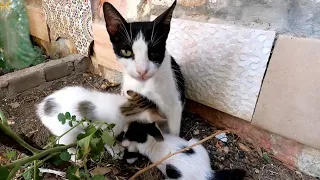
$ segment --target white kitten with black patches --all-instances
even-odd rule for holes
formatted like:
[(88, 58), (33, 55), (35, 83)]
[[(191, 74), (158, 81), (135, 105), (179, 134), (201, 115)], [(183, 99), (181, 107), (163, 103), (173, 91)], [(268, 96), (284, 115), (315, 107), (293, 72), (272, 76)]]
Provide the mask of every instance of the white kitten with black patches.
[[(157, 113), (153, 112), (151, 117), (147, 109), (151, 107), (155, 108), (156, 107), (145, 98), (132, 91), (127, 91), (131, 99), (129, 100), (124, 96), (117, 94), (108, 93), (91, 90), (75, 86), (73, 87), (66, 87), (54, 92), (37, 105), (36, 110), (38, 116), (41, 121), (51, 132), (54, 136), (60, 136), (66, 132), (71, 128), (68, 123), (64, 124), (58, 121), (57, 117), (59, 113), (64, 113), (68, 112), (72, 115), (75, 115), (79, 121), (80, 120), (85, 117), (91, 120), (97, 120), (106, 122), (109, 124), (114, 124), (116, 125), (113, 130), (115, 136), (119, 135), (123, 130), (125, 123), (131, 120), (139, 119), (147, 121), (153, 121), (150, 119), (157, 119)], [(65, 135), (60, 138), (59, 143), (67, 145), (76, 142), (77, 135), (84, 131), (82, 126), (78, 126)], [(121, 156), (116, 155), (123, 149), (117, 145), (112, 148), (105, 146), (114, 158), (121, 158)], [(127, 105), (126, 112), (122, 111), (123, 105)], [(75, 154), (75, 149), (69, 149), (71, 153)], [(132, 114), (127, 117), (124, 113)]]
[[(165, 160), (157, 166), (162, 173), (169, 179), (184, 180), (225, 180), (229, 179), (236, 180), (242, 180), (245, 176), (245, 171), (240, 169), (224, 170), (215, 171), (211, 169), (209, 154), (202, 145), (198, 145), (182, 153), (173, 156)], [(152, 163), (157, 162), (170, 153), (176, 152), (184, 148), (193, 145), (199, 141), (196, 139), (192, 139), (188, 141), (180, 137), (169, 134), (162, 134), (155, 123), (149, 123), (147, 124), (135, 121), (130, 123), (124, 130), (122, 142), (123, 146), (127, 147), (129, 152), (133, 149), (137, 149), (139, 153), (149, 158)], [(135, 157), (129, 157), (132, 159)]]
[(172, 14), (176, 4), (176, 0), (171, 7), (153, 21), (151, 22), (136, 22), (128, 23), (110, 3), (104, 3), (103, 7), (107, 30), (109, 34), (111, 42), (112, 42), (114, 51), (119, 61), (124, 67), (123, 81), (122, 88), (122, 92), (126, 92), (128, 90), (133, 90), (145, 96), (156, 103), (159, 108), (165, 115), (168, 119), (168, 128), (170, 133), (177, 135), (179, 135), (180, 131), (181, 117), (185, 102), (185, 93), (184, 80), (179, 66), (166, 50), (166, 42), (170, 29), (170, 25)]

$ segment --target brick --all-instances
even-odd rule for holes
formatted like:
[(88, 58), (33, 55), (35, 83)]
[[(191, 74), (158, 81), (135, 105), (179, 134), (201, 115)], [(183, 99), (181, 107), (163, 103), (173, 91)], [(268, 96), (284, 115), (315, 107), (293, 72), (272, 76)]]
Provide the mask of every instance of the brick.
[(83, 59), (78, 59), (74, 61), (74, 67), (76, 72), (82, 72), (86, 70), (90, 67), (91, 62), (89, 58), (81, 58)]
[(19, 93), (38, 86), (39, 85), (44, 82), (45, 82), (43, 75), (42, 66), (44, 66), (40, 64), (40, 65), (35, 66), (18, 71), (12, 72), (14, 73), (9, 73), (10, 76), (8, 82), (9, 80), (9, 89), (13, 91), (15, 93)]
[(73, 62), (67, 62), (62, 59), (57, 59), (59, 60), (53, 60), (50, 62), (46, 63), (46, 65), (44, 68), (45, 77), (46, 81), (50, 81), (54, 80), (70, 75), (73, 71), (74, 69)]
[(320, 81), (319, 77), (320, 75), (320, 50), (319, 52), (320, 40), (314, 39), (302, 38), (280, 35), (276, 43), (263, 83), (260, 94), (253, 117), (252, 123), (255, 125), (272, 132), (294, 140), (312, 147), (320, 149), (320, 132), (318, 127), (320, 127), (320, 95), (319, 97)]

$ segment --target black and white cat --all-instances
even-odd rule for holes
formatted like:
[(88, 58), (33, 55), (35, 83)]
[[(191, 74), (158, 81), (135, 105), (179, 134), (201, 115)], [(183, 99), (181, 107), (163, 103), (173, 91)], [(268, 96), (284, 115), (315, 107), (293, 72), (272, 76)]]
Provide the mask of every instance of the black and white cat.
[(126, 92), (128, 90), (133, 90), (145, 96), (149, 99), (155, 102), (161, 111), (168, 119), (168, 128), (170, 133), (177, 135), (179, 135), (180, 131), (181, 117), (185, 102), (185, 91), (184, 80), (179, 66), (166, 50), (166, 42), (170, 29), (170, 25), (173, 11), (176, 5), (176, 0), (171, 7), (151, 22), (136, 22), (128, 23), (114, 7), (109, 3), (104, 3), (103, 8), (106, 25), (114, 51), (119, 61), (124, 67), (123, 81), (122, 88), (122, 92)]
[[(216, 171), (211, 169), (211, 165), (209, 155), (205, 148), (201, 144), (181, 153), (173, 156), (165, 160), (157, 166), (161, 172), (165, 175), (167, 179), (186, 180), (241, 180), (245, 177), (246, 171), (238, 169), (224, 170), (220, 170)], [(133, 149), (137, 149), (139, 153), (149, 158), (152, 163), (157, 162), (170, 153), (176, 152), (184, 148), (193, 145), (199, 141), (196, 139), (192, 139), (188, 141), (180, 137), (169, 134), (162, 134), (155, 123), (146, 123), (135, 121), (133, 121), (125, 128), (122, 134), (122, 145), (128, 149), (129, 154)], [(133, 160), (136, 158), (129, 157)]]

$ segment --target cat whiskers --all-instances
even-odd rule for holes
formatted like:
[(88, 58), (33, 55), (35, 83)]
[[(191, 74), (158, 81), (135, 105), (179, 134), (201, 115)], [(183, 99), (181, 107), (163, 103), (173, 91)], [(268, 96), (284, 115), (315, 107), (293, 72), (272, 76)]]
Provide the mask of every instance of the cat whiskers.
[[(126, 27), (121, 20), (121, 25), (125, 33), (124, 35), (121, 31), (120, 31), (123, 36), (128, 44), (128, 45), (132, 45), (132, 40), (131, 35), (130, 37)], [(131, 29), (131, 24), (130, 27)]]
[(166, 35), (164, 34), (160, 36), (155, 40), (156, 41), (152, 43), (152, 46), (156, 46), (157, 44), (161, 42), (161, 38)]

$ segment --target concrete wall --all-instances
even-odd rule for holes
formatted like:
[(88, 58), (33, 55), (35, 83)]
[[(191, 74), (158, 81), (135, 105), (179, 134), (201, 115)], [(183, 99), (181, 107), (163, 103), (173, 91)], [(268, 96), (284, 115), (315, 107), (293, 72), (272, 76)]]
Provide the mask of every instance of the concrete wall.
[[(288, 34), (303, 37), (309, 37), (320, 38), (320, 0), (178, 0), (178, 5), (175, 11), (175, 17), (215, 23), (227, 24), (267, 30), (275, 30), (281, 34)], [(157, 15), (170, 5), (174, 0), (152, 0), (150, 7), (151, 11), (151, 14)]]

